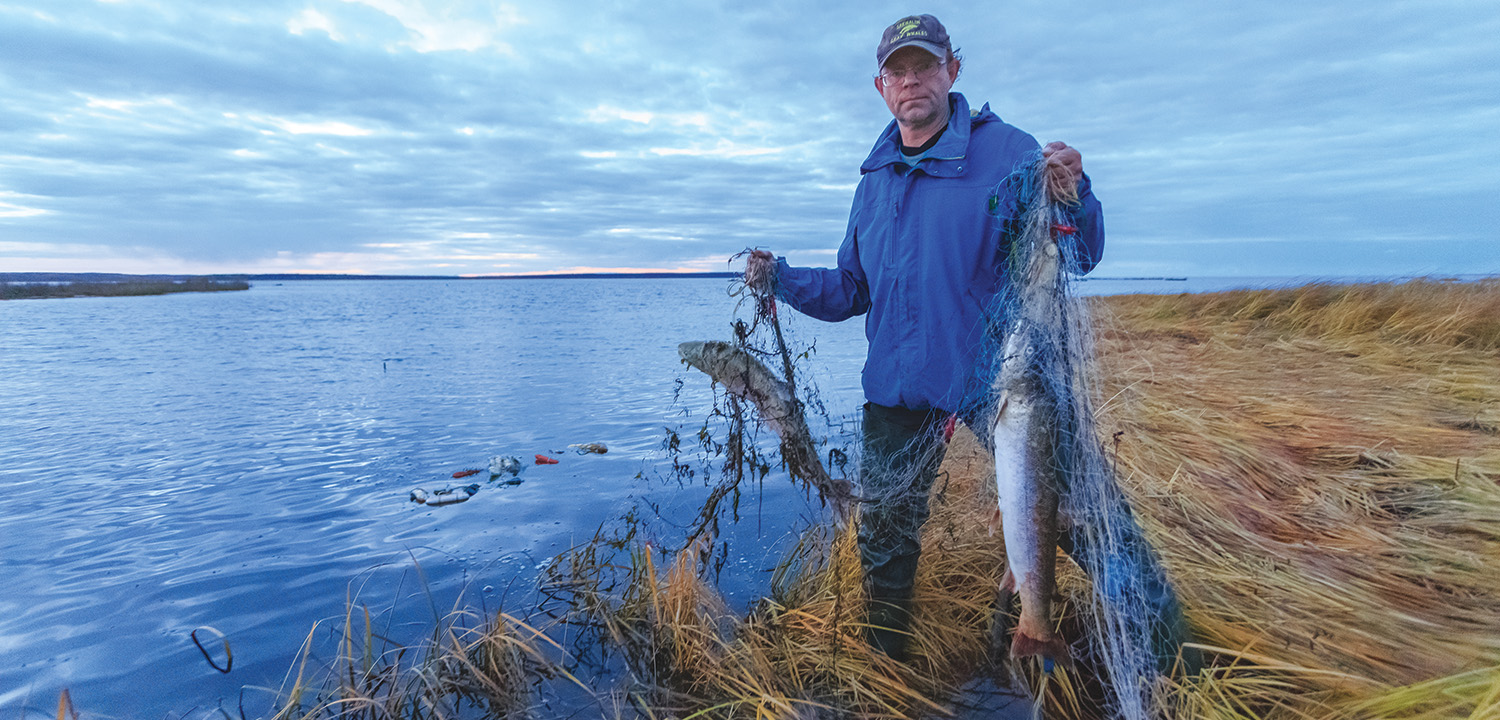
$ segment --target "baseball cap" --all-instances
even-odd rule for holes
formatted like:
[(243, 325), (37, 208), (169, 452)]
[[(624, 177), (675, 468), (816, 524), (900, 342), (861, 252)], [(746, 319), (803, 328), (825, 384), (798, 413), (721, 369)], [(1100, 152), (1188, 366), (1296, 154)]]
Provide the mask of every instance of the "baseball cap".
[(876, 52), (877, 68), (881, 68), (892, 53), (900, 48), (910, 46), (919, 47), (944, 60), (951, 50), (951, 43), (946, 29), (934, 16), (927, 14), (904, 17), (886, 28)]

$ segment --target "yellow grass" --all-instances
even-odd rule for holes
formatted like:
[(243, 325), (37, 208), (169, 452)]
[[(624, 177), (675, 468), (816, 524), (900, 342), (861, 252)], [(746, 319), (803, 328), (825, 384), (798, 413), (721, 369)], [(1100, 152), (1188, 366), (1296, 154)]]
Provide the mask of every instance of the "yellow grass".
[[(1500, 386), (1500, 280), (1473, 284), (1427, 282), (1175, 296), (1120, 297), (1099, 302), (1105, 433), (1119, 432), (1118, 459), (1122, 482), (1178, 588), (1192, 623), (1207, 643), (1264, 659), (1277, 668), (1248, 672), (1248, 677), (1277, 679), (1288, 687), (1244, 692), (1247, 705), (1278, 717), (1485, 717), (1500, 660)], [(1222, 675), (1198, 688), (1205, 694), (1223, 691)]]
[(368, 609), (350, 597), (337, 639), (337, 654), (333, 660), (309, 667), (320, 626), (315, 624), (304, 640), (298, 660), (279, 689), (257, 688), (277, 696), (275, 720), (408, 718), (414, 720), (460, 717), (530, 718), (533, 686), (544, 677), (581, 684), (555, 662), (564, 650), (541, 630), (500, 611), (488, 615), (458, 607), (435, 619), (430, 636), (417, 642), (401, 641), (383, 635)]

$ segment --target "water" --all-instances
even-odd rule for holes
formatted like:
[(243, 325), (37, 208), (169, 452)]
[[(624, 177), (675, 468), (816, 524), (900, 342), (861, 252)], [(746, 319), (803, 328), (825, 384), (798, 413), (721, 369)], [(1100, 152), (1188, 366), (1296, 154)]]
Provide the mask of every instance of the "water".
[[(546, 558), (587, 538), (642, 497), (690, 513), (698, 495), (661, 482), (663, 427), (694, 426), (712, 401), (707, 380), (677, 362), (677, 342), (728, 337), (733, 304), (723, 280), (600, 280), (260, 282), (246, 292), (0, 303), (0, 482), (6, 506), (0, 525), (0, 712), (10, 718), (23, 706), (51, 715), (63, 687), (87, 714), (159, 718), (235, 707), (244, 685), (277, 686), (313, 623), (341, 618), (350, 591), (377, 608), (415, 590), (418, 563), (440, 605), (465, 595), (495, 608), (528, 582)], [(789, 318), (794, 339), (816, 343), (814, 378), (830, 411), (852, 414), (860, 401), (858, 378), (865, 347), (859, 321), (832, 324)], [(528, 467), (518, 487), (487, 486), (466, 504), (432, 509), (406, 501), (411, 488), (462, 484), (448, 476), (500, 453), (530, 458), (580, 442), (606, 442), (611, 452), (601, 456), (561, 455), (559, 465)], [(755, 576), (801, 519), (819, 514), (787, 484), (768, 482), (764, 501), (751, 500), (733, 546), (745, 571), (738, 592), (752, 594)], [(225, 632), (234, 649), (234, 670), (221, 676), (201, 657), (188, 634), (204, 624)], [(1187, 291), (1184, 282), (1090, 281), (1084, 293)], [(417, 628), (425, 618), (401, 616)]]

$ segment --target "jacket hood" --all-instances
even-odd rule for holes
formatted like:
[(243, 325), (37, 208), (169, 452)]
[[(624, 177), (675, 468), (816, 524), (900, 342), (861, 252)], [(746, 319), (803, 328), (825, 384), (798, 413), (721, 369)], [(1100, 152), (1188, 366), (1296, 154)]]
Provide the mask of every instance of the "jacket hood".
[[(947, 127), (942, 136), (921, 165), (922, 171), (933, 176), (948, 177), (960, 175), (973, 128), (992, 122), (999, 122), (1000, 118), (990, 110), (988, 103), (978, 110), (971, 110), (962, 93), (950, 92), (948, 96), (950, 108), (950, 115)], [(904, 162), (900, 149), (898, 122), (892, 119), (861, 166), (861, 173), (868, 173), (892, 164)]]

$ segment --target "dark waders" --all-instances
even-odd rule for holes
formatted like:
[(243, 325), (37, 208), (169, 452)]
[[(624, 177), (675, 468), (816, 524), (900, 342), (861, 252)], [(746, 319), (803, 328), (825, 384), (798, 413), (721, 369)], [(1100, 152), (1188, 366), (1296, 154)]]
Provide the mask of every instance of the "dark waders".
[(892, 658), (904, 661), (909, 634), (910, 612), (914, 581), (921, 548), (920, 531), (928, 516), (928, 493), (944, 454), (942, 427), (949, 414), (940, 410), (913, 410), (865, 403), (863, 417), (863, 450), (860, 468), (862, 508), (858, 530), (859, 547), (869, 601), (866, 640)]

